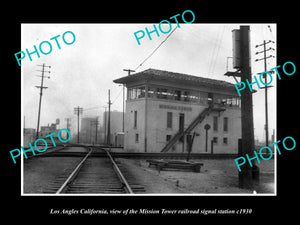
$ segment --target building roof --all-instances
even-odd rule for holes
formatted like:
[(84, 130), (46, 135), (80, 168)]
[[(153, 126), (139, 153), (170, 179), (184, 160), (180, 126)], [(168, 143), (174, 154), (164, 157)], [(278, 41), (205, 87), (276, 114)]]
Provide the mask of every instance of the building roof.
[(207, 78), (192, 75), (188, 75), (186, 74), (160, 70), (149, 68), (149, 69), (133, 74), (129, 76), (122, 77), (113, 81), (116, 83), (127, 84), (133, 82), (144, 80), (159, 80), (184, 83), (190, 85), (195, 86), (199, 85), (204, 86), (215, 88), (226, 89), (226, 90), (235, 91), (235, 87), (234, 84), (225, 81)]

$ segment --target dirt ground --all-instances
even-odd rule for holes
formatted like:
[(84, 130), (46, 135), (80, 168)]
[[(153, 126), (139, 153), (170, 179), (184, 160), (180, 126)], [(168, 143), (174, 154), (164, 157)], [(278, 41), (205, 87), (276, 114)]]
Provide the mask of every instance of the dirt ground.
[[(153, 167), (148, 167), (146, 160), (130, 159), (115, 159), (125, 168), (127, 172), (135, 177), (138, 183), (144, 186), (146, 191), (144, 194), (242, 194), (253, 194), (253, 190), (242, 189), (238, 188), (238, 171), (233, 159), (219, 159), (191, 160), (194, 162), (199, 162), (204, 164), (199, 173), (179, 171), (159, 171)], [(81, 157), (60, 157), (55, 160), (51, 157), (40, 157), (24, 161), (24, 194), (29, 193), (43, 193), (52, 181), (56, 179), (59, 175), (74, 167), (81, 159)], [(256, 185), (254, 190), (259, 194), (274, 194), (274, 160), (267, 161), (263, 161), (258, 165), (260, 169), (260, 183)]]
[(80, 157), (60, 157), (55, 160), (51, 157), (38, 157), (40, 158), (35, 158), (28, 160), (24, 160), (24, 164), (23, 177), (24, 175), (23, 184), (23, 188), (24, 194), (38, 194), (42, 193), (47, 189), (48, 185), (56, 179), (59, 175), (63, 173), (67, 170), (74, 169), (74, 165), (78, 164), (82, 158)]
[(153, 179), (153, 175), (163, 179), (165, 183), (169, 183), (169, 187), (173, 187), (173, 193), (177, 191), (177, 193), (204, 194), (243, 194), (254, 194), (253, 190), (258, 194), (274, 194), (274, 160), (263, 161), (258, 165), (260, 169), (260, 180), (259, 184), (255, 185), (254, 190), (242, 189), (238, 187), (238, 171), (235, 163), (233, 159), (217, 159), (191, 160), (194, 162), (199, 162), (204, 164), (200, 173), (179, 171), (162, 171), (158, 172), (156, 168), (152, 167), (148, 167), (148, 163), (146, 160), (126, 159), (120, 159), (121, 163), (128, 166), (126, 168), (131, 168), (137, 174), (145, 180), (150, 179), (154, 193), (169, 193), (168, 190), (164, 190), (160, 188), (156, 189), (155, 185), (162, 186)]
[[(82, 157), (58, 157), (54, 159), (53, 157), (41, 157), (37, 158), (34, 158), (28, 161), (24, 160), (24, 170), (23, 190), (24, 194), (44, 194), (44, 192), (48, 190), (49, 186), (54, 181), (62, 174), (70, 173), (75, 167), (82, 159)], [(175, 186), (172, 182), (167, 181), (163, 178), (155, 175), (154, 173), (150, 173), (135, 165), (130, 163), (127, 169), (132, 176), (136, 177), (136, 180), (140, 183), (145, 187), (146, 191), (145, 193), (182, 193), (182, 191)]]

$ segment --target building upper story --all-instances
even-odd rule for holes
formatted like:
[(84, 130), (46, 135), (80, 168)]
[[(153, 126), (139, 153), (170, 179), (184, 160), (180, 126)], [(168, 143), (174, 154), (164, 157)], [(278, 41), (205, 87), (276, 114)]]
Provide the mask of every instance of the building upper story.
[(206, 78), (190, 75), (154, 69), (147, 69), (147, 70), (114, 80), (115, 83), (120, 83), (126, 85), (127, 89), (127, 101), (132, 101), (144, 99), (149, 99), (173, 102), (193, 104), (201, 104), (206, 105), (210, 103), (217, 103), (225, 105), (229, 107), (240, 107), (240, 98), (237, 93), (234, 84), (224, 81)]

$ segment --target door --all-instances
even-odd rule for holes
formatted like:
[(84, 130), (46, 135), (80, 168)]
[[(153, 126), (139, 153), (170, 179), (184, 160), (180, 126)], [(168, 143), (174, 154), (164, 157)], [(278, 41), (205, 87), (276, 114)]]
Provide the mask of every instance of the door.
[[(179, 132), (183, 132), (184, 130), (184, 115), (185, 114), (181, 113), (179, 115)], [(183, 142), (184, 140), (184, 136), (180, 138), (180, 141)]]

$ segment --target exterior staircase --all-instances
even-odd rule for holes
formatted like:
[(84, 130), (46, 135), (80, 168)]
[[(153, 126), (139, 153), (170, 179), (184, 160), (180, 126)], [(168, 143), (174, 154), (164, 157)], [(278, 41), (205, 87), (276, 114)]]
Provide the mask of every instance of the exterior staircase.
[(196, 126), (204, 120), (207, 115), (212, 111), (219, 111), (217, 112), (224, 111), (225, 109), (225, 107), (223, 107), (218, 104), (213, 104), (206, 108), (192, 121), (192, 123), (183, 131), (178, 131), (169, 141), (166, 145), (161, 151), (162, 152), (166, 152), (175, 145), (178, 140), (186, 134), (190, 133)]

